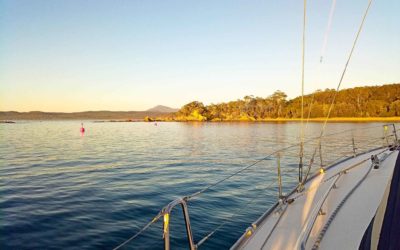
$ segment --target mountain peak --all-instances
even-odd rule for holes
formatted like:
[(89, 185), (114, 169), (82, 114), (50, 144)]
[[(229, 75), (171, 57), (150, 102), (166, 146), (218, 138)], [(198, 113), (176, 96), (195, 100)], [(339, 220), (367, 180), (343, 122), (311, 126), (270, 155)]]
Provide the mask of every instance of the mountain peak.
[(176, 112), (180, 109), (171, 108), (166, 106), (160, 105), (158, 105), (154, 107), (147, 110), (145, 111), (149, 112), (153, 112), (170, 113)]

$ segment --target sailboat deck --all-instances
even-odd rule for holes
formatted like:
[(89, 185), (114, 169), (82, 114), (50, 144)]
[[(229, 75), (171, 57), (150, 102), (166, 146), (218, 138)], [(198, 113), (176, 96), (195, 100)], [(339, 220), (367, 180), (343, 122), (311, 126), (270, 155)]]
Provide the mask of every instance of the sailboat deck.
[[(325, 173), (318, 175), (306, 183), (304, 191), (300, 193), (294, 192), (287, 199), (295, 198), (291, 204), (286, 203), (279, 205), (255, 228), (253, 233), (244, 235), (231, 249), (312, 249), (320, 236), (319, 245), (320, 249), (358, 249), (365, 231), (376, 212), (381, 201), (387, 185), (391, 178), (397, 157), (398, 151), (386, 151), (378, 157), (383, 159), (378, 170), (371, 167), (370, 155), (382, 153), (383, 148), (354, 157), (329, 168)], [(336, 208), (338, 210), (335, 217), (329, 221)], [(344, 173), (340, 173), (352, 166), (355, 166)], [(341, 209), (337, 208), (342, 201)], [(320, 232), (324, 233), (322, 238)], [(354, 188), (354, 192), (350, 193)]]

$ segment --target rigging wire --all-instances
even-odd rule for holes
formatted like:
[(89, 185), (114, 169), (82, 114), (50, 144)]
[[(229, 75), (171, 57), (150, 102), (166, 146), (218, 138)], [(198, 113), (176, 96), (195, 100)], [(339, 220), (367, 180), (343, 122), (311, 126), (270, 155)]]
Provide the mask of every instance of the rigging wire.
[[(328, 21), (324, 36), (323, 44), (321, 49), (320, 60), (320, 66), (323, 62), (323, 59), (326, 52), (328, 39), (330, 32), (332, 24), (332, 22), (336, 6), (336, 0), (332, 0), (332, 2), (329, 14)], [(307, 131), (308, 126), (310, 119), (312, 109), (315, 97), (315, 92), (313, 92), (312, 95), (310, 103), (309, 102), (308, 113), (305, 127), (305, 131)]]
[[(210, 232), (197, 243), (196, 246), (198, 247), (204, 243), (207, 240), (217, 231), (232, 220), (235, 216), (239, 214), (262, 196), (266, 194), (267, 195), (271, 195), (271, 196), (275, 195), (271, 192), (273, 191), (268, 191), (267, 189), (272, 187), (274, 184), (278, 184), (276, 179), (275, 181), (267, 185), (266, 187), (262, 188), (256, 188), (250, 191), (265, 190), (266, 190), (266, 193), (261, 193), (255, 196), (248, 202), (247, 202), (245, 206), (241, 207), (235, 212), (231, 214), (231, 216), (218, 226), (212, 231)], [(289, 173), (297, 169), (290, 169), (292, 170), (284, 171), (284, 173)], [(286, 182), (289, 183), (293, 183), (291, 182)]]
[[(347, 59), (346, 63), (342, 72), (334, 95), (330, 105), (329, 108), (328, 113), (325, 119), (318, 138), (318, 145), (321, 141), (321, 139), (325, 131), (327, 123), (334, 105), (336, 98), (342, 83), (347, 70), (348, 66), (353, 54), (356, 45), (364, 24), (371, 5), (373, 0), (369, 0), (368, 5), (364, 13), (361, 23), (359, 27), (351, 49)], [(316, 147), (311, 158), (310, 163), (303, 181), (302, 184), (306, 181), (308, 176), (315, 157), (317, 151), (317, 147)]]
[(306, 13), (307, 1), (305, 0), (303, 2), (303, 22), (302, 43), (302, 58), (301, 65), (302, 63), (301, 76), (301, 119), (300, 138), (299, 167), (299, 183), (303, 182), (302, 181), (303, 164), (304, 144), (304, 91), (304, 82), (305, 54), (305, 43), (306, 21)]
[[(309, 164), (304, 180), (300, 174), (302, 174), (300, 167), (302, 167), (302, 163), (304, 142), (304, 125), (303, 121), (304, 117), (304, 72), (305, 50), (305, 38), (306, 16), (306, 0), (304, 0), (303, 21), (302, 57), (302, 74), (301, 81), (302, 85), (301, 92), (302, 90), (301, 105), (301, 131), (300, 154), (299, 175), (299, 179), (303, 184), (307, 179), (317, 151), (317, 146), (315, 149)], [(336, 91), (329, 108), (328, 113), (321, 130), (320, 135), (317, 139), (319, 144), (323, 135), (338, 92), (342, 83), (345, 74), (357, 42), (363, 26), (370, 7), (373, 0), (369, 0), (368, 6), (365, 12), (354, 42), (338, 84)], [(296, 144), (280, 149), (253, 163), (214, 183), (186, 197), (187, 201), (192, 199), (226, 180), (231, 178), (263, 161), (268, 159), (269, 157), (278, 152), (297, 146)], [(155, 217), (138, 232), (134, 235), (113, 249), (119, 249), (134, 239), (142, 233), (155, 222), (157, 222), (162, 215), (162, 209)], [(325, 38), (322, 53), (325, 50), (327, 41), (327, 35), (329, 32), (334, 11), (336, 2), (336, 0), (333, 0)], [(216, 232), (220, 228), (232, 219), (230, 218), (211, 232), (199, 242), (198, 246), (200, 245)], [(311, 107), (314, 97), (313, 95), (308, 114), (307, 123), (310, 117)], [(249, 204), (250, 204), (256, 199), (254, 198)], [(322, 55), (321, 57), (321, 63), (322, 61)]]
[(186, 196), (187, 200), (191, 200), (197, 196), (201, 194), (223, 182), (226, 180), (231, 178), (252, 167), (263, 161), (268, 159), (272, 156), (278, 153), (278, 152), (292, 148), (298, 145), (299, 144), (294, 144), (281, 149), (277, 150), (260, 159), (249, 165), (237, 171), (218, 181), (214, 183), (207, 186), (199, 191), (196, 192), (190, 195)]
[(336, 4), (336, 0), (333, 0), (331, 6), (330, 12), (329, 15), (328, 22), (325, 33), (322, 48), (321, 47), (320, 63), (324, 62), (323, 61), (323, 59), (326, 52), (326, 50), (328, 39), (329, 34), (331, 29), (333, 17), (335, 10)]
[(312, 108), (312, 104), (313, 106), (315, 95), (315, 91), (312, 95), (311, 101), (310, 101), (308, 109), (308, 113), (305, 127), (305, 133), (307, 130), (311, 114)]
[[(221, 180), (203, 188), (201, 191), (193, 193), (192, 195), (187, 196), (188, 198), (192, 197), (192, 198), (203, 193), (209, 189), (238, 174), (242, 172), (247, 169), (248, 169), (262, 161), (266, 160), (270, 157), (279, 152), (288, 150), (289, 149), (299, 145), (300, 144), (294, 144), (280, 149), (271, 153), (265, 157), (249, 165)], [(154, 223), (158, 221), (162, 214), (160, 211), (156, 216), (137, 233), (115, 248), (113, 249), (118, 249), (131, 241), (136, 238), (142, 233), (150, 226)], [(353, 129), (347, 129), (349, 130), (345, 130), (332, 133), (324, 135), (326, 137), (339, 134), (344, 133), (355, 130)], [(373, 125), (375, 126), (370, 126), (358, 129), (361, 130), (371, 129), (374, 128), (381, 127), (381, 125)], [(311, 142), (316, 139), (318, 139), (318, 137), (313, 137), (306, 141), (307, 142)], [(284, 171), (287, 172), (292, 172), (290, 171)], [(287, 152), (286, 155), (288, 155)]]
[[(215, 186), (225, 181), (226, 180), (231, 178), (252, 167), (274, 155), (283, 150), (286, 150), (294, 147), (298, 145), (299, 144), (294, 144), (281, 149), (277, 150), (262, 158), (243, 168), (214, 183), (209, 185), (202, 189), (185, 197), (186, 201), (192, 200), (193, 199)], [(159, 220), (163, 215), (163, 209), (161, 209), (161, 211), (148, 223), (138, 232), (134, 235), (113, 249), (114, 250), (120, 249), (122, 247), (136, 238), (148, 228), (153, 224)]]
[[(270, 192), (267, 191), (266, 193), (261, 193), (255, 196), (248, 202), (247, 202), (245, 206), (241, 207), (231, 214), (229, 218), (227, 219), (213, 230), (210, 232), (197, 243), (196, 246), (198, 247), (200, 246), (219, 230), (221, 228), (227, 224), (227, 223), (231, 222), (234, 217), (239, 214), (252, 204), (262, 196), (266, 194), (267, 195), (275, 195)], [(266, 189), (272, 186), (272, 184), (274, 184), (277, 182), (276, 181), (266, 186), (265, 188), (261, 189), (258, 188), (251, 190), (254, 191)]]
[(116, 247), (112, 249), (115, 250), (119, 249), (130, 242), (136, 238), (142, 233), (149, 227), (156, 222), (157, 222), (162, 215), (162, 212), (159, 212), (151, 221), (144, 226), (141, 230), (131, 237), (126, 240), (122, 243)]
[[(371, 160), (370, 157), (369, 157), (365, 159), (352, 165), (351, 165), (343, 170), (333, 175), (319, 183), (319, 184), (312, 187), (310, 187), (305, 191), (293, 197), (294, 201), (295, 200), (305, 195), (311, 191), (314, 190), (318, 189), (318, 188), (326, 183), (338, 175), (339, 175), (343, 172), (346, 172), (351, 170), (361, 165), (362, 164)], [(385, 149), (375, 154), (378, 155), (382, 154), (388, 150), (389, 149)], [(334, 162), (333, 160), (332, 165)]]
[[(232, 177), (233, 177), (247, 169), (248, 169), (276, 154), (282, 151), (286, 151), (291, 148), (298, 146), (298, 143), (280, 149), (273, 152), (261, 159), (249, 165), (221, 180), (207, 186), (198, 192), (193, 193), (193, 194), (185, 197), (192, 198), (203, 193), (213, 187)], [(157, 215), (138, 232), (134, 235), (113, 249), (115, 250), (119, 249), (135, 239), (146, 230), (153, 224), (157, 222), (161, 218), (162, 214), (162, 209)], [(326, 134), (325, 137), (339, 134), (347, 132), (354, 130), (355, 129), (348, 129), (348, 130), (333, 132), (335, 133)], [(375, 126), (370, 126), (362, 128), (360, 130), (376, 128), (377, 127), (381, 127), (381, 125), (373, 125)], [(306, 142), (311, 142), (319, 137), (314, 137), (307, 140)], [(221, 225), (213, 231), (219, 230), (223, 225)], [(211, 232), (207, 238), (212, 237), (210, 236), (216, 232)], [(283, 171), (288, 173), (294, 170)], [(265, 189), (270, 188), (269, 184)], [(291, 181), (288, 182), (291, 183)]]
[[(194, 197), (221, 183), (226, 180), (261, 162), (262, 161), (266, 160), (273, 155), (279, 153), (277, 152), (285, 151), (289, 149), (299, 145), (300, 144), (294, 144), (280, 149), (271, 153), (265, 157), (247, 166), (223, 179), (208, 186), (207, 186), (200, 191), (186, 197)], [(118, 246), (114, 248), (114, 250), (118, 249), (125, 245), (136, 238), (154, 223), (158, 221), (162, 214), (160, 211), (156, 216), (137, 233)], [(326, 137), (352, 131), (355, 129), (347, 129), (349, 130), (340, 131), (324, 135)], [(358, 129), (361, 130), (371, 129), (374, 128), (381, 127), (381, 125), (373, 125), (375, 126), (370, 126)], [(318, 137), (313, 137), (306, 141), (306, 142), (310, 142), (316, 139), (318, 139)]]

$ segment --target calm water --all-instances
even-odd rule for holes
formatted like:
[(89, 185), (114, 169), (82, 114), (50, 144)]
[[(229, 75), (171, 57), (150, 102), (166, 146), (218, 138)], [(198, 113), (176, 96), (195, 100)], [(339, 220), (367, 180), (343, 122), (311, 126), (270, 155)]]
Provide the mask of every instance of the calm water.
[[(86, 132), (83, 138), (79, 132), (80, 122), (73, 121), (49, 122), (20, 122), (16, 124), (0, 124), (0, 249), (111, 249), (131, 236), (155, 216), (162, 207), (175, 198), (192, 193), (267, 155), (274, 150), (298, 142), (299, 124), (295, 123), (272, 124), (266, 123), (159, 123), (157, 127), (151, 123), (85, 123)], [(189, 204), (193, 233), (196, 242), (226, 220), (231, 219), (201, 247), (205, 249), (229, 248), (248, 226), (276, 201), (276, 188), (264, 189), (276, 181), (275, 169), (276, 159), (272, 156), (252, 168), (214, 188)], [(353, 133), (360, 148), (373, 144), (370, 138), (382, 136), (383, 129), (376, 123), (338, 123), (328, 125), (328, 133), (341, 130), (358, 129)], [(162, 225), (159, 221), (136, 240), (127, 245), (125, 249), (163, 248)], [(324, 161), (336, 160), (341, 154), (351, 154), (351, 135), (347, 133), (326, 139)], [(295, 186), (297, 162), (296, 155), (299, 148), (292, 148), (283, 155), (282, 163), (285, 173), (285, 186)], [(185, 233), (181, 212), (178, 208), (171, 216), (172, 246), (186, 248)], [(308, 124), (308, 136), (318, 134), (321, 124)], [(312, 145), (306, 145), (307, 153), (312, 151)], [(376, 127), (374, 132), (362, 128), (367, 127)]]

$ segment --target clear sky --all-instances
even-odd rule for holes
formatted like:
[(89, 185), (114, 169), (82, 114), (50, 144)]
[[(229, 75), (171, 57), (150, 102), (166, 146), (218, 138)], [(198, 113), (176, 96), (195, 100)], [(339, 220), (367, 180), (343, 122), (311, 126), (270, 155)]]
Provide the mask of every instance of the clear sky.
[[(301, 90), (301, 52), (302, 0), (284, 0), (243, 1), (227, 0), (176, 1), (172, 0), (105, 1), (97, 0), (0, 0), (0, 110), (30, 111), (34, 110), (67, 112), (91, 110), (144, 110), (159, 104), (175, 107), (179, 107), (193, 100), (199, 100), (206, 104), (234, 100), (247, 95), (266, 97), (278, 89), (287, 93), (290, 98), (299, 95)], [(319, 61), (332, 0), (309, 0), (306, 41), (306, 67), (305, 86), (306, 92), (336, 87), (368, 0), (337, 0), (335, 13), (323, 63)], [(400, 82), (400, 0), (380, 0), (374, 1), (343, 84), (343, 88)]]

